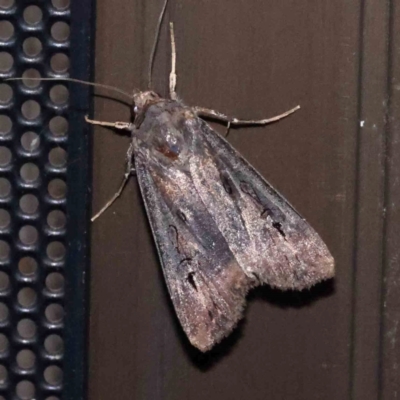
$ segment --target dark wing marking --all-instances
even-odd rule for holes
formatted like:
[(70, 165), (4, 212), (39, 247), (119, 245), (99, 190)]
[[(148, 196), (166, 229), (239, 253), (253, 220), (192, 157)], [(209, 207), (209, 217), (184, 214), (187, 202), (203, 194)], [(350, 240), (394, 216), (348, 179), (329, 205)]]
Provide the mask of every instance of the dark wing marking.
[(193, 156), (190, 160), (190, 173), (197, 192), (227, 243), (243, 271), (249, 276), (254, 276), (260, 281), (281, 289), (304, 289), (320, 281), (334, 277), (334, 260), (323, 241), (313, 229), (278, 192), (271, 187), (249, 163), (227, 142), (217, 134), (203, 121), (199, 119), (188, 120), (189, 127), (197, 134), (193, 136), (192, 152)]
[(142, 162), (138, 156), (135, 160), (137, 174), (147, 212), (158, 249), (168, 289), (180, 322), (191, 343), (202, 351), (206, 351), (232, 331), (241, 316), (247, 291), (253, 285), (253, 281), (245, 275), (239, 266), (222, 235), (212, 220), (196, 191), (190, 177), (182, 171), (173, 169), (168, 171), (154, 167), (153, 163)]

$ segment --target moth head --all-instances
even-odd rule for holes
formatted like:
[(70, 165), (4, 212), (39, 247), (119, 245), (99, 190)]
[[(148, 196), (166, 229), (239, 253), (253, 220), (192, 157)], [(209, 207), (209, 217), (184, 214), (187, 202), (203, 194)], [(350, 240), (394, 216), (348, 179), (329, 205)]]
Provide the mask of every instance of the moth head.
[(134, 123), (137, 129), (139, 128), (144, 119), (145, 114), (148, 107), (152, 104), (157, 103), (161, 99), (159, 95), (152, 91), (146, 91), (142, 92), (138, 92), (133, 94), (134, 106), (135, 119)]
[(156, 92), (150, 91), (146, 91), (142, 92), (138, 92), (133, 94), (134, 105), (134, 109), (135, 113), (137, 113), (141, 110), (147, 106), (160, 100), (160, 96), (155, 93)]

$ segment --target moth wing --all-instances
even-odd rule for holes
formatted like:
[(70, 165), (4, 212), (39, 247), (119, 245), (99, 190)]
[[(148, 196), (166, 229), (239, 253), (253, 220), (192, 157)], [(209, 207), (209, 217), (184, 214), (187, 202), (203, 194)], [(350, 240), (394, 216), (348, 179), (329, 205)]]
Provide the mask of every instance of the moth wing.
[(282, 289), (305, 289), (320, 281), (334, 277), (334, 261), (326, 245), (315, 231), (283, 197), (225, 140), (219, 135), (203, 120), (196, 118), (188, 121), (189, 128), (196, 132), (193, 138), (190, 171), (196, 190), (226, 241), (235, 258), (246, 275), (255, 277), (258, 281)]
[[(172, 102), (169, 109), (165, 106), (149, 108), (148, 113), (154, 113), (145, 120), (142, 127), (146, 144), (140, 145), (135, 155), (136, 171), (150, 223), (157, 246), (169, 292), (179, 319), (191, 343), (202, 351), (208, 350), (230, 332), (241, 317), (247, 290), (262, 282), (281, 289), (303, 289), (334, 275), (334, 261), (321, 238), (281, 195), (275, 191), (245, 159), (203, 121), (195, 116), (186, 108)], [(179, 146), (164, 141), (171, 137), (180, 138)]]
[(147, 212), (160, 257), (167, 286), (179, 320), (191, 343), (201, 351), (209, 350), (224, 337), (230, 333), (241, 317), (247, 291), (255, 282), (246, 276), (238, 264), (228, 246), (196, 192), (190, 177), (178, 169), (166, 171), (136, 156), (135, 160), (136, 172)]

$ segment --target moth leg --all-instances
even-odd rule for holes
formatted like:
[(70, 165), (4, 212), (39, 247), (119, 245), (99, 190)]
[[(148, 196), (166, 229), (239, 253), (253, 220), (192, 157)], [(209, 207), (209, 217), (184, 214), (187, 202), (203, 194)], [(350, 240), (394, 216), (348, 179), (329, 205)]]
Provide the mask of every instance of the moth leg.
[(174, 27), (172, 22), (170, 22), (170, 29), (171, 51), (171, 71), (169, 77), (169, 84), (170, 96), (172, 100), (176, 100), (177, 99), (177, 95), (175, 90), (176, 88), (177, 77), (176, 72), (176, 48), (174, 32)]
[(136, 172), (132, 162), (133, 152), (133, 143), (132, 141), (128, 149), (127, 154), (126, 167), (123, 179), (117, 191), (109, 201), (102, 207), (100, 211), (91, 218), (91, 222), (95, 221), (99, 217), (120, 197), (131, 175)]
[(85, 116), (85, 121), (90, 124), (95, 125), (97, 125), (109, 127), (116, 129), (123, 130), (133, 130), (133, 125), (132, 123), (122, 122), (113, 122), (115, 123), (110, 122), (106, 122), (102, 121), (92, 120)]
[(281, 114), (266, 119), (256, 120), (243, 120), (236, 118), (230, 117), (217, 111), (201, 107), (193, 107), (192, 109), (198, 117), (203, 117), (218, 120), (223, 122), (227, 122), (227, 130), (226, 134), (228, 134), (231, 125), (243, 126), (248, 125), (264, 125), (273, 122), (277, 121), (286, 117), (298, 110), (301, 106), (297, 106)]

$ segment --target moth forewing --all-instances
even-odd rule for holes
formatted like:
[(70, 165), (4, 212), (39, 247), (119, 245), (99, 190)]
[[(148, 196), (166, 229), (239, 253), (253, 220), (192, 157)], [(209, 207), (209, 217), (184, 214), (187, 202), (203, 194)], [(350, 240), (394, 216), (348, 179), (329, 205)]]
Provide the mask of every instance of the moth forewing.
[(247, 161), (188, 107), (179, 102), (160, 98), (148, 107), (139, 129), (133, 131), (133, 143), (136, 172), (159, 253), (168, 289), (179, 319), (191, 343), (202, 351), (207, 351), (232, 331), (241, 317), (247, 291), (252, 287), (265, 283), (281, 289), (304, 289), (322, 280), (331, 278), (335, 272), (333, 259), (323, 241), (307, 223), (258, 173)]

